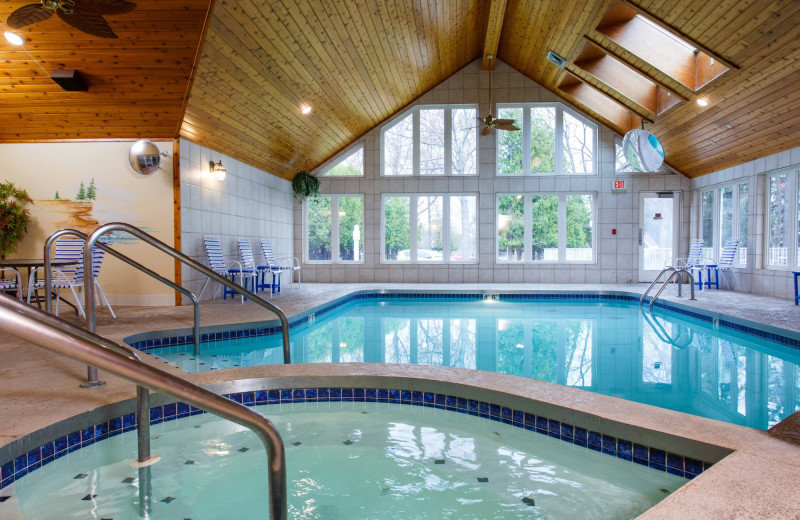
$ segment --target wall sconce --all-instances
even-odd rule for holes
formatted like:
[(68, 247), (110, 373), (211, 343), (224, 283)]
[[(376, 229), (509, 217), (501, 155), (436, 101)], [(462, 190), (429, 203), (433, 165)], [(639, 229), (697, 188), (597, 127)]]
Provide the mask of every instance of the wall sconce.
[(209, 168), (211, 173), (213, 174), (216, 181), (221, 182), (225, 179), (226, 175), (226, 170), (222, 164), (221, 160), (217, 163), (212, 162), (214, 161), (210, 161)]

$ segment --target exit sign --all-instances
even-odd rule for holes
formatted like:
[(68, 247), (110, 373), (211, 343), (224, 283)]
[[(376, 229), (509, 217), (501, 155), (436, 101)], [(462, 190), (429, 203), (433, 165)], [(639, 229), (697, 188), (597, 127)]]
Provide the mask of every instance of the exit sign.
[(626, 180), (614, 180), (613, 183), (613, 189), (616, 190), (622, 190), (626, 189)]

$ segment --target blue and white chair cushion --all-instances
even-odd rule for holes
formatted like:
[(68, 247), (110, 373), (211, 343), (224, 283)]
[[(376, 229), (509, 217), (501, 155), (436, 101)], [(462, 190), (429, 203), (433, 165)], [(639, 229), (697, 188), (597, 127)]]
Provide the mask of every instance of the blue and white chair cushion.
[[(18, 299), (22, 299), (22, 285), (20, 273), (14, 268), (8, 267), (6, 268), (0, 268), (0, 291), (5, 293), (10, 292), (15, 292)], [(6, 278), (6, 276), (11, 276), (10, 278)]]
[(289, 273), (290, 282), (290, 286), (293, 292), (293, 275), (296, 270), (298, 276), (298, 284), (301, 284), (301, 276), (300, 272), (301, 268), (299, 261), (296, 257), (276, 257), (269, 239), (262, 239), (261, 241), (262, 254), (267, 265), (269, 265), (271, 269), (278, 271), (285, 271)]
[[(222, 251), (220, 240), (217, 236), (206, 236), (204, 239), (204, 245), (210, 269), (216, 273), (231, 280), (236, 284), (237, 277), (241, 286), (246, 289), (248, 288), (248, 280), (251, 280), (254, 292), (257, 275), (255, 268), (247, 268), (237, 261), (226, 263)], [(227, 295), (234, 295), (238, 292), (220, 285), (223, 290), (223, 299), (227, 299)], [(200, 294), (201, 297), (210, 280), (210, 277), (204, 284)], [(214, 292), (213, 297), (215, 297), (219, 287)], [(242, 304), (245, 298), (242, 294)]]

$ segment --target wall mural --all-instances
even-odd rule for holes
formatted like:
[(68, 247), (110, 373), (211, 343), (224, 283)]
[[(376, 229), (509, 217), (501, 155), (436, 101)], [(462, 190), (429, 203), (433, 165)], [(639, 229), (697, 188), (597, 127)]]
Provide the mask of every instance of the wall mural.
[[(96, 179), (92, 177), (88, 180), (81, 180), (77, 187), (65, 185), (55, 191), (52, 199), (37, 200), (36, 204), (42, 209), (46, 208), (55, 214), (55, 224), (58, 229), (68, 228), (89, 234), (99, 227), (100, 223), (119, 222), (130, 223), (149, 233), (154, 232), (153, 228), (141, 225), (140, 218), (135, 209), (135, 201), (131, 195), (122, 190), (116, 190), (107, 188), (102, 190), (102, 194), (113, 194), (114, 196), (98, 197), (98, 189)], [(139, 240), (127, 233), (114, 231), (104, 236), (107, 243), (131, 243)]]

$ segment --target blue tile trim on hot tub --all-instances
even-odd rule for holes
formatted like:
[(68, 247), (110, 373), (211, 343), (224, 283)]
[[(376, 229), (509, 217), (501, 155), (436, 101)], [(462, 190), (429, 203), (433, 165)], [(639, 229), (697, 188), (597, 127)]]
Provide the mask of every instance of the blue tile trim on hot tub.
[[(250, 406), (290, 403), (337, 402), (382, 402), (438, 408), (479, 417), (507, 424), (554, 438), (660, 471), (691, 479), (710, 468), (712, 464), (647, 446), (538, 415), (508, 408), (497, 404), (472, 400), (457, 396), (399, 389), (347, 388), (325, 388), (293, 388), (277, 390), (261, 390), (223, 394), (230, 400)], [(28, 474), (69, 453), (103, 440), (136, 429), (137, 414), (131, 413), (89, 426), (55, 439), (6, 461), (0, 461), (0, 489), (4, 488)], [(176, 402), (150, 408), (150, 424), (156, 424), (207, 412), (182, 402)]]
[[(387, 299), (408, 299), (431, 300), (470, 301), (482, 300), (496, 295), (497, 299), (504, 301), (547, 300), (573, 300), (638, 302), (641, 297), (631, 294), (587, 293), (496, 293), (489, 291), (482, 293), (438, 293), (361, 291), (337, 299), (310, 310), (289, 320), (290, 330), (308, 323), (310, 315), (315, 319), (351, 302), (362, 300)], [(800, 336), (793, 337), (740, 323), (720, 317), (717, 322), (719, 326), (795, 348), (800, 350)], [(238, 330), (214, 331), (201, 333), (200, 342), (206, 342), (274, 335), (282, 333), (281, 325), (267, 326), (262, 326)], [(134, 348), (144, 351), (165, 347), (192, 344), (194, 339), (191, 334), (175, 336), (153, 337), (137, 339), (143, 336), (152, 336), (152, 333), (134, 335), (124, 340)], [(654, 307), (712, 324), (716, 316), (662, 300), (656, 300)], [(643, 303), (650, 303), (649, 296)]]

